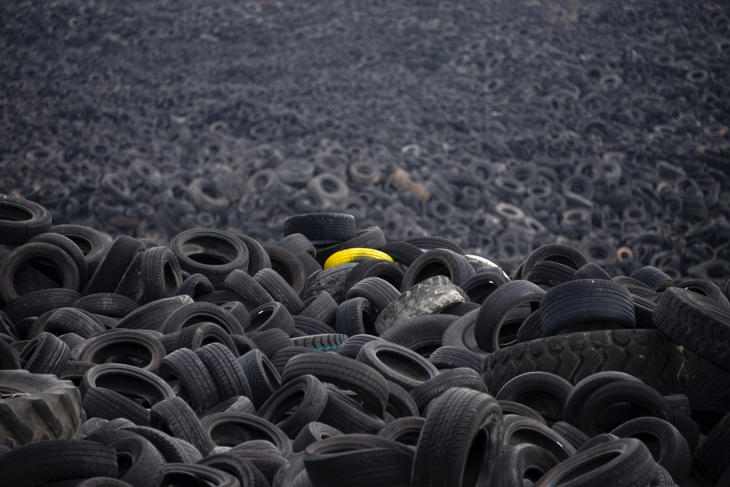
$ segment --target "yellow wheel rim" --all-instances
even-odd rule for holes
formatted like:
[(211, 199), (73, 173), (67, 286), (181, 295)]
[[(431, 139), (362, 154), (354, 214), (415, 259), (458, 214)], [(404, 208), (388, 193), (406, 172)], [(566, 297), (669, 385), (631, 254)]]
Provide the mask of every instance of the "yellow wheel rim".
[(370, 259), (378, 259), (393, 262), (393, 258), (386, 253), (378, 250), (367, 248), (350, 248), (336, 252), (328, 257), (325, 262), (324, 267), (325, 270), (342, 264), (353, 262), (358, 262)]

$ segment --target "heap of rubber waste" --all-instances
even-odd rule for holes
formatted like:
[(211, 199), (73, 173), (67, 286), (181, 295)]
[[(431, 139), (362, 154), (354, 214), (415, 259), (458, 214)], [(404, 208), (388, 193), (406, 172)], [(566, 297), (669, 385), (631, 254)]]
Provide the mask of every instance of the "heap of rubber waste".
[(730, 280), (719, 286), (710, 279), (674, 279), (657, 267), (643, 266), (630, 275), (612, 275), (574, 246), (547, 243), (525, 256), (510, 277), (488, 257), (466, 253), (450, 239), (425, 236), (391, 241), (378, 226), (360, 226), (353, 215), (341, 213), (296, 214), (285, 219), (280, 240), (266, 245), (245, 234), (200, 227), (185, 229), (167, 242), (109, 234), (83, 225), (54, 225), (48, 209), (22, 198), (0, 198), (0, 242), (7, 252), (0, 262), (0, 466), (3, 485), (300, 487), (433, 486), (727, 486), (730, 479)]
[(534, 248), (557, 240), (577, 248), (614, 275), (650, 265), (673, 277), (722, 278), (730, 274), (730, 22), (727, 0), (502, 0), (451, 2), (428, 0), (293, 0), (158, 0), (153, 2), (108, 0), (1, 1), (0, 191), (34, 200), (51, 210), (56, 222), (88, 225), (109, 233), (167, 241), (185, 229), (200, 226), (239, 230), (265, 242), (279, 237), (278, 223), (288, 215), (322, 210), (354, 213), (363, 226), (378, 225), (392, 238), (403, 239), (427, 234), (445, 237), (473, 253), (490, 256), (511, 273)]

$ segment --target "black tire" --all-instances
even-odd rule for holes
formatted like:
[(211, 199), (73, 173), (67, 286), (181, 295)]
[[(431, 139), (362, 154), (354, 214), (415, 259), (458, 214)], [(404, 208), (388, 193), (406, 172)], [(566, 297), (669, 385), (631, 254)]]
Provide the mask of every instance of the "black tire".
[(376, 317), (373, 313), (370, 303), (367, 299), (360, 297), (344, 301), (338, 305), (335, 320), (335, 330), (350, 337), (361, 334), (375, 334), (374, 321)]
[(328, 388), (328, 399), (327, 404), (320, 418), (320, 421), (336, 428), (346, 434), (355, 433), (364, 433), (375, 434), (385, 426), (385, 422), (381, 419), (362, 409), (359, 403), (335, 387), (326, 385)]
[(589, 440), (589, 436), (587, 435), (571, 424), (563, 421), (560, 421), (553, 423), (552, 428), (554, 430), (564, 438), (576, 449), (580, 448)]
[(299, 315), (294, 315), (293, 317), (295, 329), (292, 333), (294, 334), (298, 333), (303, 335), (334, 334), (337, 332), (331, 326), (319, 320), (305, 316)]
[(83, 253), (87, 265), (88, 275), (92, 275), (107, 253), (112, 244), (112, 239), (106, 234), (86, 226), (69, 224), (51, 226), (52, 232), (64, 235), (76, 243)]
[(648, 417), (640, 417), (626, 422), (613, 429), (611, 433), (622, 438), (630, 437), (639, 439), (647, 446), (656, 462), (667, 470), (671, 475), (675, 482), (683, 483), (690, 474), (691, 460), (691, 454), (689, 446), (683, 435), (669, 422), (658, 418)]
[(504, 447), (495, 464), (492, 485), (496, 487), (525, 487), (535, 481), (558, 464), (558, 460), (548, 451), (540, 446), (529, 443)]
[(128, 430), (114, 429), (106, 429), (102, 431), (98, 430), (87, 438), (90, 440), (98, 442), (107, 446), (111, 446), (115, 450), (120, 468), (120, 480), (134, 486), (145, 487), (158, 487), (164, 475), (164, 468), (165, 460), (163, 456), (152, 443), (142, 436)]
[(356, 283), (368, 277), (377, 277), (383, 279), (397, 289), (400, 289), (403, 276), (403, 272), (398, 264), (384, 260), (376, 259), (370, 259), (359, 262), (352, 270), (348, 276), (344, 287), (348, 290)]
[(197, 324), (185, 327), (184, 329), (177, 333), (177, 340), (173, 349), (182, 348), (187, 348), (192, 350), (196, 350), (205, 345), (212, 343), (220, 343), (224, 345), (235, 355), (237, 355), (237, 348), (230, 334), (217, 324), (208, 322), (197, 323)]
[(377, 317), (375, 323), (375, 330), (382, 335), (386, 330), (407, 319), (428, 314), (437, 314), (447, 307), (464, 301), (463, 292), (446, 277), (442, 275), (437, 275), (421, 281), (392, 301)]
[(563, 420), (570, 424), (576, 424), (581, 413), (585, 406), (586, 401), (599, 389), (605, 385), (611, 383), (621, 381), (635, 382), (640, 383), (641, 381), (632, 375), (618, 371), (602, 371), (590, 375), (576, 383), (572, 390), (566, 399), (563, 406)]
[(604, 431), (612, 429), (619, 425), (622, 421), (613, 415), (610, 406), (617, 404), (628, 403), (633, 406), (629, 417), (634, 418), (642, 416), (652, 416), (665, 420), (669, 420), (672, 414), (668, 404), (662, 395), (652, 388), (642, 383), (627, 381), (618, 381), (604, 385), (595, 391), (586, 401), (584, 406), (579, 415), (575, 424), (582, 431), (590, 435), (595, 435)]
[(543, 423), (534, 419), (517, 415), (507, 414), (503, 416), (504, 431), (503, 445), (517, 446), (521, 443), (530, 443), (541, 446), (551, 453), (558, 461), (563, 461), (575, 454), (576, 450), (567, 440), (558, 433)]
[[(8, 302), (4, 309), (7, 317), (17, 324), (26, 318), (39, 317), (58, 308), (69, 307), (81, 296), (78, 292), (72, 289), (56, 288), (48, 288), (29, 292), (18, 297)], [(24, 335), (18, 327), (13, 325), (16, 334)], [(29, 329), (23, 329), (26, 333)]]
[[(57, 246), (49, 243), (39, 242), (25, 244), (17, 247), (0, 262), (0, 298), (5, 304), (28, 292), (51, 288), (63, 288), (78, 291), (80, 284), (80, 276), (79, 271), (74, 261), (64, 250)], [(33, 284), (31, 289), (16, 288), (16, 282), (20, 270), (25, 267), (31, 267), (31, 261), (49, 263), (60, 278), (60, 282), (46, 278), (48, 286), (40, 282)], [(38, 272), (44, 277), (44, 273)]]
[(23, 446), (0, 456), (0, 470), (3, 474), (3, 482), (9, 485), (20, 487), (41, 485), (47, 482), (69, 479), (81, 479), (102, 476), (117, 478), (118, 474), (118, 464), (116, 451), (112, 447), (96, 442), (81, 440), (49, 440)]
[(631, 295), (624, 286), (605, 279), (585, 279), (571, 281), (551, 288), (545, 294), (540, 305), (540, 315), (543, 334), (547, 336), (555, 335), (564, 329), (577, 326), (600, 324), (614, 328), (635, 328), (634, 304)]
[(323, 334), (308, 335), (297, 337), (291, 339), (292, 346), (300, 346), (307, 347), (319, 351), (330, 351), (335, 350), (348, 339), (347, 335), (334, 333), (321, 333)]
[(695, 473), (709, 484), (719, 486), (723, 484), (718, 480), (722, 478), (727, 478), (729, 468), (727, 460), (727, 453), (730, 443), (730, 412), (725, 414), (721, 420), (715, 425), (703, 443), (701, 443), (694, 455), (692, 465), (692, 469)]
[(172, 313), (179, 308), (187, 304), (192, 303), (192, 299), (188, 296), (184, 295), (180, 295), (174, 297), (161, 299), (144, 305), (136, 309), (127, 315), (118, 322), (117, 328), (142, 329), (161, 331), (165, 322)]
[(431, 277), (441, 275), (445, 276), (456, 285), (460, 285), (466, 282), (475, 275), (474, 269), (463, 254), (441, 248), (428, 250), (420, 255), (408, 268), (404, 274), (401, 284), (401, 290), (405, 291), (411, 288), (415, 285)]
[(158, 247), (153, 247), (144, 251), (141, 256), (140, 268), (143, 294), (142, 295), (143, 302), (148, 302), (163, 298), (170, 297), (176, 294), (182, 282), (181, 270), (177, 259), (172, 251), (168, 247), (160, 246)]
[(510, 379), (524, 372), (539, 370), (555, 373), (574, 384), (595, 372), (614, 370), (627, 372), (664, 394), (686, 393), (695, 408), (699, 407), (703, 410), (719, 402), (726, 404), (730, 403), (730, 374), (687, 349), (679, 347), (662, 333), (655, 330), (610, 330), (602, 331), (581, 332), (540, 339), (515, 345), (488, 355), (485, 370), (485, 381), (492, 390), (497, 390)]
[(378, 434), (378, 436), (407, 445), (414, 447), (417, 445), (423, 425), (425, 424), (425, 418), (418, 416), (404, 416), (396, 419), (388, 423)]
[(57, 233), (49, 232), (36, 235), (27, 241), (30, 242), (44, 242), (56, 245), (65, 251), (74, 261), (78, 270), (79, 270), (80, 282), (84, 283), (88, 276), (88, 267), (83, 253), (76, 243), (64, 235)]
[(174, 437), (182, 439), (190, 443), (198, 449), (204, 457), (211, 450), (215, 446), (210, 439), (204, 430), (194, 411), (190, 407), (184, 400), (178, 397), (172, 397), (154, 404), (150, 411), (150, 425), (155, 428)]
[(303, 299), (308, 299), (321, 291), (327, 291), (336, 302), (340, 303), (343, 299), (346, 291), (345, 284), (350, 271), (358, 264), (355, 263), (348, 263), (330, 268), (317, 273), (309, 279), (307, 288), (302, 295)]
[(438, 369), (424, 358), (408, 348), (383, 340), (377, 340), (365, 344), (358, 353), (357, 359), (375, 369), (386, 379), (395, 383), (408, 390), (421, 385), (438, 374)]
[(410, 391), (410, 392), (422, 414), (430, 402), (444, 394), (448, 390), (452, 388), (468, 388), (482, 392), (488, 392), (483, 380), (481, 376), (472, 369), (464, 368), (455, 368), (443, 372)]
[(138, 330), (115, 329), (93, 337), (83, 342), (78, 349), (74, 351), (77, 360), (98, 364), (112, 362), (132, 365), (155, 372), (166, 354), (162, 343), (152, 335)]
[(368, 277), (355, 283), (346, 291), (345, 298), (348, 300), (358, 297), (362, 297), (368, 300), (371, 306), (372, 313), (377, 316), (394, 300), (400, 296), (400, 292), (388, 282), (378, 277)]
[(243, 234), (236, 234), (236, 237), (243, 242), (248, 249), (249, 253), (249, 265), (248, 272), (254, 274), (262, 269), (271, 267), (271, 263), (268, 254), (263, 247), (258, 241), (247, 235)]
[(271, 422), (277, 426), (292, 439), (296, 438), (299, 433), (308, 423), (318, 420), (326, 405), (328, 397), (327, 390), (316, 377), (309, 375), (303, 375), (286, 383), (273, 393), (258, 410), (257, 415)]
[(358, 334), (352, 336), (342, 344), (335, 350), (338, 354), (355, 359), (361, 348), (367, 343), (374, 340), (382, 340), (382, 339), (373, 335), (365, 334)]
[(130, 426), (123, 428), (145, 438), (152, 443), (163, 456), (166, 463), (195, 463), (203, 458), (201, 453), (191, 444), (179, 438), (176, 438), (155, 428), (144, 426)]
[(247, 333), (264, 331), (275, 328), (282, 330), (285, 334), (290, 335), (294, 329), (294, 321), (290, 313), (285, 306), (277, 302), (268, 302), (257, 307), (250, 312), (251, 317), (249, 325), (245, 330)]
[(125, 273), (135, 257), (138, 253), (144, 250), (144, 246), (139, 240), (123, 235), (116, 238), (105, 255), (103, 259), (96, 268), (89, 281), (83, 293), (90, 294), (106, 292), (116, 292), (116, 288), (122, 279)]
[(300, 315), (318, 320), (323, 323), (330, 325), (334, 323), (338, 307), (337, 303), (334, 300), (329, 293), (325, 291), (320, 291), (311, 301), (307, 303), (305, 308), (301, 311)]
[(216, 304), (205, 302), (194, 302), (182, 306), (174, 310), (163, 323), (161, 331), (166, 334), (176, 332), (188, 326), (201, 322), (211, 322), (217, 324), (226, 330), (230, 334), (245, 334), (244, 329), (235, 317)]
[(89, 294), (80, 298), (73, 303), (73, 307), (80, 309), (89, 313), (100, 314), (117, 318), (121, 318), (135, 310), (140, 305), (129, 297), (114, 293), (97, 293), (95, 294)]
[(263, 353), (268, 357), (273, 357), (279, 350), (292, 345), (290, 337), (283, 330), (276, 328), (255, 332), (248, 335), (253, 341), (261, 352)]
[(568, 381), (554, 374), (536, 371), (520, 374), (504, 384), (496, 395), (496, 399), (519, 402), (531, 407), (540, 413), (550, 424), (561, 419), (563, 414), (563, 407), (573, 387)]
[(551, 261), (543, 261), (535, 264), (525, 278), (526, 280), (542, 286), (550, 287), (554, 287), (574, 279), (575, 269), (567, 265)]
[(585, 264), (575, 271), (573, 277), (575, 279), (601, 279), (610, 280), (611, 276), (599, 265), (590, 261), (589, 263)]
[(410, 466), (413, 460), (413, 452), (409, 447), (379, 436), (359, 434), (355, 435), (339, 435), (315, 442), (306, 447), (304, 455), (304, 463), (307, 473), (314, 485), (329, 486), (349, 485), (353, 487), (367, 487), (375, 485), (392, 485), (396, 486), (407, 485), (410, 474)]
[(329, 425), (316, 421), (312, 421), (302, 428), (293, 441), (293, 451), (296, 453), (303, 451), (307, 446), (315, 442), (334, 436), (342, 435), (343, 433), (337, 429)]
[(199, 465), (210, 467), (229, 474), (237, 479), (241, 487), (268, 487), (268, 481), (254, 464), (250, 461), (232, 454), (224, 454), (211, 455), (200, 461)]
[(724, 306), (713, 299), (691, 291), (674, 287), (666, 290), (660, 294), (656, 309), (653, 316), (653, 320), (657, 327), (679, 343), (687, 347), (726, 370), (730, 370), (730, 307)]
[[(297, 255), (282, 247), (275, 245), (268, 245), (264, 248), (269, 255), (271, 264), (271, 269), (277, 272), (298, 296), (303, 291), (306, 285), (308, 274), (301, 259)], [(307, 256), (320, 271), (321, 269), (318, 263), (307, 253)]]
[(553, 243), (544, 245), (533, 251), (520, 266), (520, 272), (515, 275), (515, 279), (522, 279), (529, 274), (530, 271), (535, 264), (542, 261), (551, 261), (561, 263), (571, 267), (576, 270), (587, 263), (587, 259), (578, 249), (562, 244)]
[(23, 367), (33, 373), (44, 374), (60, 374), (66, 364), (70, 358), (71, 352), (68, 346), (56, 336), (46, 332), (42, 332), (27, 343), (19, 354)]
[(502, 329), (509, 314), (519, 307), (529, 303), (534, 312), (546, 292), (531, 282), (522, 280), (514, 280), (506, 283), (495, 290), (486, 298), (477, 316), (474, 331), (476, 342), (481, 349), (488, 352), (493, 352), (505, 346), (508, 338), (499, 338), (504, 334)]
[(356, 227), (355, 218), (353, 215), (341, 213), (309, 213), (296, 215), (285, 218), (284, 223), (284, 236), (296, 233), (300, 233), (307, 237), (310, 241), (325, 241), (330, 240), (341, 241), (353, 238), (356, 234)]
[(278, 371), (266, 355), (259, 350), (252, 350), (238, 358), (238, 362), (246, 377), (251, 389), (250, 397), (257, 409), (261, 407), (275, 391), (281, 387), (282, 380)]
[(448, 314), (438, 314), (421, 316), (409, 319), (397, 324), (384, 332), (381, 337), (385, 340), (408, 348), (423, 356), (430, 357), (431, 353), (442, 345), (442, 336), (448, 328), (459, 316)]
[(474, 329), (476, 325), (476, 320), (480, 310), (475, 309), (461, 316), (452, 323), (443, 334), (442, 341), (442, 346), (454, 346), (464, 348), (483, 357), (487, 354), (479, 348), (474, 335)]
[(27, 331), (26, 338), (30, 339), (43, 332), (48, 332), (57, 336), (69, 333), (74, 333), (84, 338), (90, 338), (106, 331), (106, 328), (89, 314), (79, 309), (67, 307), (59, 307), (40, 316)]
[(251, 397), (252, 391), (244, 371), (239, 364), (236, 357), (227, 346), (220, 343), (211, 343), (200, 348), (195, 351), (208, 369), (216, 385), (219, 397), (224, 400), (234, 396), (245, 395)]
[(306, 307), (298, 294), (281, 275), (272, 269), (263, 269), (253, 276), (256, 281), (278, 302), (282, 304), (293, 314), (298, 314)]
[(490, 396), (484, 393), (464, 388), (454, 388), (447, 391), (436, 400), (429, 411), (418, 442), (411, 472), (411, 487), (443, 486), (448, 485), (470, 487), (480, 485), (490, 485), (494, 463), (501, 450), (503, 429), (501, 411), (496, 401)]
[(512, 401), (502, 399), (497, 401), (503, 412), (503, 416), (510, 415), (516, 415), (533, 419), (543, 424), (547, 425), (547, 422), (541, 414), (533, 408), (524, 404)]
[(470, 300), (475, 303), (482, 304), (489, 295), (500, 286), (507, 282), (504, 276), (497, 272), (488, 271), (490, 272), (480, 272), (476, 274), (471, 278), (460, 285), (464, 292), (468, 295)]
[(386, 406), (388, 395), (386, 379), (371, 367), (361, 362), (335, 354), (323, 354), (319, 352), (311, 352), (294, 356), (286, 365), (282, 374), (282, 381), (286, 382), (303, 374), (311, 374), (323, 381), (332, 383), (337, 386), (352, 390), (364, 404), (367, 410), (381, 416)]
[(21, 198), (4, 195), (0, 200), (0, 244), (9, 245), (21, 245), (34, 236), (42, 233), (47, 232), (51, 229), (52, 219), (50, 212), (42, 206), (31, 201)]
[(643, 266), (633, 271), (630, 276), (631, 277), (640, 281), (653, 290), (659, 292), (674, 284), (674, 280), (658, 268), (651, 266)]
[(187, 400), (196, 412), (201, 412), (206, 410), (222, 400), (216, 387), (214, 380), (203, 361), (192, 351), (188, 349), (178, 349), (164, 357), (158, 370), (158, 375), (177, 389), (180, 396)]
[(4, 395), (0, 400), (0, 444), (13, 448), (45, 439), (69, 439), (76, 438), (81, 425), (82, 405), (79, 391), (71, 381), (61, 380), (51, 374), (33, 374), (25, 370), (0, 370), (0, 382)]
[(412, 244), (404, 241), (394, 241), (377, 248), (380, 250), (388, 254), (398, 263), (405, 266), (410, 266), (424, 251)]
[(638, 440), (630, 438), (605, 442), (583, 451), (560, 463), (540, 478), (534, 486), (539, 487), (550, 487), (563, 484), (569, 479), (577, 485), (590, 485), (598, 487), (608, 487), (618, 485), (629, 487), (639, 487), (649, 485), (655, 475), (656, 465), (647, 448)]
[(255, 415), (244, 413), (230, 412), (228, 413), (217, 413), (203, 418), (202, 425), (208, 436), (216, 445), (233, 447), (252, 439), (264, 439), (269, 441), (277, 447), (281, 455), (286, 458), (293, 454), (291, 441), (283, 431), (268, 421)]
[(394, 418), (398, 418), (406, 416), (415, 416), (419, 415), (419, 409), (415, 401), (408, 391), (393, 381), (388, 381), (388, 389), (389, 393), (388, 397), (388, 401), (386, 405), (386, 414), (388, 414)]
[(129, 420), (133, 425), (149, 426), (149, 410), (144, 407), (130, 398), (116, 391), (102, 387), (95, 387), (90, 389), (84, 394), (83, 405), (86, 415), (93, 418), (102, 418), (110, 421), (120, 419)]
[(181, 282), (176, 294), (183, 295), (187, 295), (194, 299), (206, 294), (213, 292), (215, 289), (213, 285), (205, 275), (199, 273), (195, 273), (190, 275)]
[(201, 486), (203, 485), (213, 487), (235, 487), (240, 485), (237, 479), (232, 475), (221, 470), (203, 465), (198, 465), (178, 463), (168, 463), (165, 467), (165, 474), (161, 485), (168, 486), (176, 485), (177, 486)]
[(465, 348), (453, 346), (443, 346), (436, 349), (429, 357), (429, 361), (437, 367), (440, 371), (461, 367), (471, 368), (481, 374), (483, 369), (483, 358)]
[(249, 259), (248, 249), (244, 243), (233, 235), (220, 230), (201, 228), (192, 228), (179, 233), (170, 241), (170, 248), (178, 259), (181, 268), (191, 274), (200, 273), (206, 276), (215, 287), (221, 287), (226, 276), (236, 268), (247, 272)]

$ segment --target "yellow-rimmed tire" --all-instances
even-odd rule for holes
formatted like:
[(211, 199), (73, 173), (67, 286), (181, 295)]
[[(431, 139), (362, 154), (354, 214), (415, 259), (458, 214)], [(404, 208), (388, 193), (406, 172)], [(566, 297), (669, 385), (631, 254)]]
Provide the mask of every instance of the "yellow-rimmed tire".
[(393, 258), (385, 252), (369, 248), (350, 248), (336, 252), (328, 257), (323, 268), (326, 269), (350, 262), (358, 262), (369, 259), (378, 259), (393, 262)]

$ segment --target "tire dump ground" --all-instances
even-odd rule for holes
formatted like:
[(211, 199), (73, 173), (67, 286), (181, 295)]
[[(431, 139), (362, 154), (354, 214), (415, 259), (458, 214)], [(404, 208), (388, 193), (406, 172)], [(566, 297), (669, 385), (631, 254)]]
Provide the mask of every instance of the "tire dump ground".
[(0, 4), (0, 87), (0, 484), (10, 486), (435, 486), (672, 486), (727, 487), (730, 483), (730, 33), (730, 11), (720, 3), (677, 1), (433, 2), (134, 1), (22, 1)]

